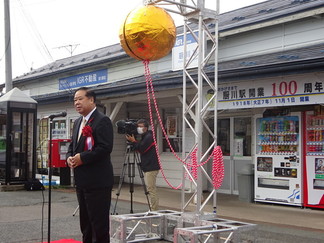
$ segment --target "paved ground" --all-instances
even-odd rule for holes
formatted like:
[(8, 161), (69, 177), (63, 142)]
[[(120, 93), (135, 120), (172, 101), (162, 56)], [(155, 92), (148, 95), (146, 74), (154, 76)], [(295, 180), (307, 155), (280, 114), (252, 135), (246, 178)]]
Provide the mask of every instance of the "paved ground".
[[(218, 194), (218, 217), (247, 222), (256, 223), (257, 227), (254, 231), (250, 231), (242, 233), (244, 242), (249, 242), (255, 236), (256, 242), (287, 243), (305, 242), (310, 243), (324, 242), (324, 210), (314, 210), (276, 205), (270, 205), (240, 202), (237, 196)], [(48, 189), (45, 192), (37, 191), (28, 192), (24, 191), (0, 192), (0, 243), (26, 243), (47, 242), (48, 236), (48, 203)], [(74, 217), (73, 214), (77, 206), (75, 193), (71, 190), (58, 190), (52, 189), (51, 216), (51, 230), (50, 232), (51, 240), (68, 239), (80, 240), (81, 236), (79, 231), (78, 214)], [(158, 189), (161, 197), (161, 209), (167, 209), (180, 210), (179, 192), (175, 192), (169, 189), (162, 188)], [(140, 187), (135, 187), (133, 209), (134, 213), (142, 213), (148, 211), (148, 207), (146, 201), (143, 191)], [(129, 214), (131, 206), (129, 200), (130, 195), (126, 187), (121, 192), (116, 208), (117, 214)], [(112, 202), (112, 211), (115, 205), (115, 199)], [(114, 192), (112, 197), (116, 198)], [(166, 242), (162, 240), (157, 242)]]

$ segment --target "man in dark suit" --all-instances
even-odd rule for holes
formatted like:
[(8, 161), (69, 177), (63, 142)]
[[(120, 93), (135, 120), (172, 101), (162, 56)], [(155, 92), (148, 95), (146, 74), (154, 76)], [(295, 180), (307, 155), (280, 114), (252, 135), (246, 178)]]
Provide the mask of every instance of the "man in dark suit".
[(111, 194), (113, 183), (113, 170), (110, 158), (113, 146), (113, 133), (112, 124), (109, 118), (96, 109), (96, 97), (94, 92), (86, 87), (82, 87), (75, 91), (74, 96), (74, 104), (76, 111), (82, 116), (75, 121), (73, 129), (72, 140), (67, 153), (67, 162), (69, 166), (74, 169), (74, 174), (77, 196), (79, 204), (80, 216), (80, 226), (84, 243), (105, 243), (110, 242), (109, 229), (109, 214), (111, 199)]

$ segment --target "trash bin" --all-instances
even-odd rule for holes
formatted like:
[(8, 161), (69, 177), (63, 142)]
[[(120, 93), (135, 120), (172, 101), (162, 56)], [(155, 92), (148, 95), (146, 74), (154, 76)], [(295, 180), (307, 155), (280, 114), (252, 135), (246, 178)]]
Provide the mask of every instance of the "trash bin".
[(254, 200), (254, 169), (253, 164), (248, 164), (244, 166), (240, 172), (238, 172), (238, 181), (239, 199), (240, 201), (251, 202), (255, 201)]

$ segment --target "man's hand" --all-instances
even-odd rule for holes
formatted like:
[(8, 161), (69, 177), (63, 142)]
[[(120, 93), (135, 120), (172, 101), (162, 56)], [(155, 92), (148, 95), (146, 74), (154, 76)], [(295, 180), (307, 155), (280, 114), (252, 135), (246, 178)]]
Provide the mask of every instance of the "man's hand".
[(126, 134), (126, 139), (130, 142), (135, 142), (136, 140), (133, 133), (132, 135)]
[(72, 165), (73, 167), (72, 162), (73, 164), (72, 159), (73, 157), (71, 156), (67, 158), (67, 163), (70, 168), (73, 168)]
[(67, 160), (68, 164), (70, 168), (75, 168), (83, 164), (83, 163), (80, 157), (80, 153), (76, 154), (76, 155), (72, 157), (70, 156)]

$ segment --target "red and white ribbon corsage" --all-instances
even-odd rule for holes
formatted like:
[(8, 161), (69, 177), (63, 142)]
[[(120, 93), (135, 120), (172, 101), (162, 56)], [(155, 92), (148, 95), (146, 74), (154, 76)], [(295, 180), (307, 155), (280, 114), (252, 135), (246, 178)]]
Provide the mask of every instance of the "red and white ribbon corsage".
[(93, 132), (92, 128), (88, 125), (86, 125), (82, 130), (82, 135), (86, 137), (85, 144), (85, 150), (92, 150), (92, 149), (94, 145), (94, 139), (92, 134)]

